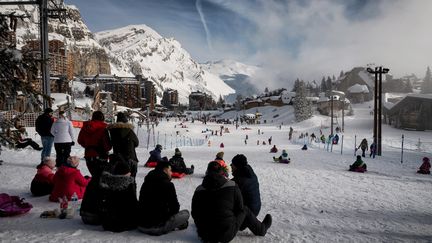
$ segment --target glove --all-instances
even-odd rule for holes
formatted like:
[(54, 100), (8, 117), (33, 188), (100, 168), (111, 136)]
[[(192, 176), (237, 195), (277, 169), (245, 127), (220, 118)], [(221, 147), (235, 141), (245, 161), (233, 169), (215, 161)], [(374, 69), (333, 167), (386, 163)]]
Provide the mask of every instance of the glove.
[(71, 143), (71, 146), (74, 146), (75, 144), (75, 142), (73, 140)]

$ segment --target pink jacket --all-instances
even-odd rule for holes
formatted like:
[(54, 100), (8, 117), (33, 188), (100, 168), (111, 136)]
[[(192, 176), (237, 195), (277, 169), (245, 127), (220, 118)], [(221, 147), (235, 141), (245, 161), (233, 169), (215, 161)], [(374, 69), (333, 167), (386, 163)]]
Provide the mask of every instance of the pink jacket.
[(43, 165), (39, 167), (35, 176), (33, 180), (39, 182), (52, 184), (54, 183), (53, 178), (54, 178), (54, 174), (53, 170), (46, 165)]

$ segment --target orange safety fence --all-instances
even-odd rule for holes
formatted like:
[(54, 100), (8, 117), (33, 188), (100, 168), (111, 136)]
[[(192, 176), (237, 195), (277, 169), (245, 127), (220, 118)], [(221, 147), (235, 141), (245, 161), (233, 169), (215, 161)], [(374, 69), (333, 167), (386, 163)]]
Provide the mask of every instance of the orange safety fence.
[(82, 128), (83, 126), (83, 121), (72, 121), (72, 123), (73, 127), (78, 128)]

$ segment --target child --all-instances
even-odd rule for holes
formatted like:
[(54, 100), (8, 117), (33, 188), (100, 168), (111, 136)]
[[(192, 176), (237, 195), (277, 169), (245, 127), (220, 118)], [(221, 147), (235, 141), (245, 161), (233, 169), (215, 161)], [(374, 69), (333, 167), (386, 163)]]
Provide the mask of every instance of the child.
[(350, 167), (349, 171), (358, 172), (362, 173), (366, 171), (367, 171), (367, 166), (362, 160), (360, 155), (357, 155), (357, 159)]
[(193, 174), (194, 170), (194, 166), (192, 165), (191, 164), (191, 168), (187, 168), (183, 159), (181, 151), (177, 148), (175, 148), (175, 153), (173, 157), (169, 160), (170, 165), (171, 165), (172, 172), (183, 173), (188, 174), (186, 175)]
[(282, 153), (278, 158), (274, 157), (273, 158), (274, 161), (277, 162), (282, 163), (286, 163), (286, 164), (290, 163), (290, 157), (289, 159), (288, 154), (286, 150), (284, 150), (286, 149), (282, 150)]
[(417, 172), (417, 173), (424, 174), (430, 174), (430, 167), (431, 169), (430, 159), (428, 157), (424, 157), (423, 159), (423, 163), (422, 164)]
[(277, 150), (276, 145), (275, 145), (271, 148), (270, 153), (277, 153), (278, 152), (278, 148)]
[(37, 168), (37, 173), (33, 179), (31, 183), (31, 187), (30, 189), (34, 197), (35, 196), (42, 196), (50, 194), (52, 192), (54, 185), (54, 180), (53, 182), (55, 163), (56, 165), (55, 159), (51, 157), (45, 157), (42, 164), (38, 165)]

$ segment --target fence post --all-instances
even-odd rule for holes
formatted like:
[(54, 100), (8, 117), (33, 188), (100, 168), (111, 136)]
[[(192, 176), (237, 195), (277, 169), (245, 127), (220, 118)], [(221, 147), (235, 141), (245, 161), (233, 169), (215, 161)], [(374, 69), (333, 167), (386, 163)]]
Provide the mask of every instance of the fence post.
[(404, 136), (402, 133), (402, 137), (401, 150), (401, 165), (403, 162), (403, 156), (404, 142)]
[(342, 135), (341, 146), (341, 156), (343, 153), (343, 147), (344, 135)]
[(421, 140), (419, 137), (417, 147), (418, 147), (418, 151), (421, 151)]
[(355, 134), (355, 138), (354, 151), (354, 158), (356, 155), (356, 151), (357, 147), (356, 144), (356, 137), (357, 137)]
[(164, 137), (164, 147), (166, 150), (166, 143), (167, 145), (166, 141), (167, 142), (166, 138), (167, 140), (166, 134), (165, 132)]

